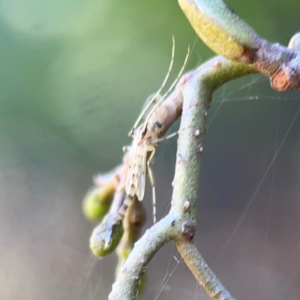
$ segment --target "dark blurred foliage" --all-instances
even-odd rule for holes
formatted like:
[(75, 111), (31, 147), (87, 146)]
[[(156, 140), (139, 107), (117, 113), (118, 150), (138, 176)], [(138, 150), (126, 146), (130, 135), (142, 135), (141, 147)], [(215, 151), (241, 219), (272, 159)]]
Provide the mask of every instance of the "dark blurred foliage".
[[(183, 62), (188, 44), (193, 49), (187, 69), (194, 68), (214, 54), (195, 36), (176, 1), (56, 0), (49, 1), (27, 0), (0, 0), (0, 11), (0, 167), (0, 299), (81, 299), (106, 299), (112, 283), (116, 262), (114, 254), (100, 261), (92, 257), (88, 248), (89, 236), (94, 225), (85, 220), (81, 211), (82, 198), (92, 183), (92, 176), (98, 172), (108, 171), (121, 161), (123, 145), (131, 144), (127, 134), (147, 97), (158, 89), (166, 73), (171, 55), (171, 35), (175, 35), (176, 45), (175, 67), (170, 78), (174, 79)], [(199, 196), (199, 223), (196, 241), (202, 254), (225, 285), (237, 299), (299, 299), (300, 245), (299, 135), (300, 117), (287, 132), (300, 106), (298, 91), (279, 94), (271, 91), (267, 80), (258, 75), (238, 80), (223, 87), (217, 93), (209, 111), (208, 132), (205, 139)], [(264, 37), (270, 41), (286, 44), (299, 27), (299, 1), (242, 1), (232, 0), (227, 3)], [(166, 245), (149, 266), (147, 287), (142, 299), (178, 299), (208, 299), (182, 262), (178, 265), (174, 257), (179, 257), (172, 245)], [(156, 155), (154, 168), (157, 184), (158, 218), (165, 214), (170, 201), (176, 142), (172, 140), (160, 146)], [(149, 192), (144, 202), (150, 215), (147, 226), (151, 225), (151, 198)], [(270, 167), (275, 151), (281, 147), (274, 164)]]

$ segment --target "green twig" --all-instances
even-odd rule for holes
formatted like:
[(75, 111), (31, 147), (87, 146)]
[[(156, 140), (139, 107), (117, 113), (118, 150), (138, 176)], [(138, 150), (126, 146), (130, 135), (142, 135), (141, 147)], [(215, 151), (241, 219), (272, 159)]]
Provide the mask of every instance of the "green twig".
[[(242, 64), (230, 61), (221, 57), (216, 57), (195, 70), (185, 75), (177, 85), (176, 93), (179, 99), (184, 99), (181, 123), (179, 133), (177, 157), (172, 200), (172, 206), (168, 215), (149, 229), (141, 239), (136, 243), (112, 289), (109, 299), (114, 300), (118, 299), (127, 300), (135, 299), (139, 281), (147, 265), (158, 250), (170, 240), (175, 240), (180, 246), (183, 241), (190, 243), (193, 239), (196, 229), (196, 204), (200, 166), (200, 160), (203, 149), (202, 141), (205, 133), (205, 118), (207, 114), (206, 110), (211, 99), (213, 91), (223, 83), (233, 79), (253, 72), (253, 70)], [(228, 291), (219, 289), (218, 294), (219, 298), (214, 299), (223, 299), (223, 295), (229, 296)], [(180, 250), (188, 261), (191, 258), (181, 246)], [(208, 282), (209, 278), (202, 278), (199, 283)], [(206, 284), (207, 292), (211, 295), (210, 285)], [(216, 280), (214, 283), (220, 288), (222, 286), (214, 276)], [(199, 276), (208, 273), (200, 271)], [(213, 298), (216, 294), (213, 290)]]

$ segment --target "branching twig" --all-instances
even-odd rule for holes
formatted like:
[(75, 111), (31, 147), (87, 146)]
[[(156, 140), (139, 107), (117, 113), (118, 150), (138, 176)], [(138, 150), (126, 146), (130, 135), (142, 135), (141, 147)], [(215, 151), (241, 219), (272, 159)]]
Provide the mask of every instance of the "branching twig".
[[(233, 299), (214, 274), (209, 268), (192, 242), (196, 231), (196, 204), (201, 157), (203, 152), (203, 140), (205, 133), (205, 121), (208, 106), (216, 89), (226, 82), (251, 73), (260, 72), (270, 77), (273, 88), (280, 90), (294, 89), (300, 87), (300, 56), (298, 52), (276, 44), (272, 45), (257, 35), (256, 32), (225, 6), (221, 0), (179, 0), (181, 7), (197, 33), (214, 51), (228, 58), (219, 56), (210, 60), (195, 70), (184, 75), (168, 98), (158, 106), (148, 119), (149, 124), (159, 124), (157, 131), (157, 137), (163, 136), (176, 119), (181, 115), (181, 123), (179, 133), (175, 175), (173, 183), (172, 207), (168, 215), (146, 231), (144, 235), (135, 245), (120, 273), (109, 296), (109, 300), (132, 300), (136, 298), (138, 285), (147, 265), (158, 250), (169, 241), (173, 240), (187, 265), (211, 298), (227, 300)], [(121, 180), (116, 193), (124, 196), (124, 178), (127, 172), (126, 155), (123, 167), (119, 172)], [(288, 47), (299, 49), (299, 37), (296, 36)]]
[[(146, 232), (146, 233), (136, 244), (115, 284), (109, 298), (110, 300), (121, 299), (135, 299), (138, 283), (147, 264), (158, 250), (171, 239), (178, 241), (179, 245), (182, 245), (182, 239), (188, 243), (192, 241), (196, 230), (196, 204), (198, 185), (198, 179), (200, 168), (200, 160), (203, 149), (202, 141), (205, 133), (205, 118), (207, 114), (206, 110), (212, 96), (212, 92), (223, 83), (227, 81), (250, 73), (253, 71), (242, 64), (230, 61), (221, 57), (216, 57), (197, 69), (185, 75), (178, 84), (174, 92), (166, 101), (176, 98), (178, 103), (183, 104), (180, 100), (184, 99), (181, 123), (179, 133), (177, 157), (172, 202), (172, 207), (170, 213)], [(220, 289), (221, 285), (216, 278), (212, 286), (218, 286), (218, 294), (211, 288), (211, 284), (208, 284), (208, 278), (201, 278), (200, 274), (208, 274), (200, 270), (198, 278), (200, 283), (206, 282), (207, 292), (215, 299), (233, 299), (228, 297), (229, 293), (225, 290)], [(192, 257), (185, 254), (187, 261)], [(184, 251), (181, 246), (179, 251)]]
[[(171, 210), (169, 214), (147, 231), (145, 235), (137, 242), (113, 288), (109, 300), (127, 300), (135, 299), (138, 283), (147, 265), (156, 252), (168, 241), (174, 240), (187, 265), (212, 299), (233, 299), (215, 276), (193, 245), (191, 244), (196, 230), (196, 203), (201, 154), (203, 150), (202, 140), (205, 133), (205, 126), (204, 122), (207, 115), (207, 107), (212, 98), (213, 92), (226, 82), (257, 71), (242, 63), (231, 61), (222, 57), (215, 57), (195, 70), (185, 74), (178, 84), (175, 90), (158, 109), (163, 109), (173, 103), (173, 111), (178, 113), (165, 114), (165, 123), (170, 125), (176, 120), (183, 104), (181, 123), (179, 134), (177, 157)], [(199, 259), (198, 264), (194, 264), (196, 259)], [(163, 134), (169, 127), (165, 127)]]
[(180, 240), (181, 241), (176, 241), (176, 245), (179, 252), (184, 260), (184, 261), (201, 286), (205, 289), (212, 299), (233, 300), (232, 296), (226, 290), (212, 271), (206, 263), (194, 244), (188, 241)]

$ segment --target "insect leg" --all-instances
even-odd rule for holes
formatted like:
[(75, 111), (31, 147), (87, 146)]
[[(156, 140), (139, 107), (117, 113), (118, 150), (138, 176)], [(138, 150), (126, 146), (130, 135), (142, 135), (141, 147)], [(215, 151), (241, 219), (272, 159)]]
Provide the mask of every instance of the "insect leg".
[(153, 223), (156, 223), (156, 201), (155, 184), (154, 175), (151, 166), (151, 161), (155, 153), (155, 147), (153, 146), (151, 146), (151, 151), (152, 151), (148, 159), (147, 164), (147, 168), (150, 181), (150, 183), (152, 187), (152, 192), (153, 210)]
[(158, 139), (154, 141), (152, 142), (154, 143), (158, 143), (163, 141), (166, 140), (170, 139), (177, 135), (178, 135), (179, 132), (178, 131), (173, 133), (172, 133), (164, 137)]

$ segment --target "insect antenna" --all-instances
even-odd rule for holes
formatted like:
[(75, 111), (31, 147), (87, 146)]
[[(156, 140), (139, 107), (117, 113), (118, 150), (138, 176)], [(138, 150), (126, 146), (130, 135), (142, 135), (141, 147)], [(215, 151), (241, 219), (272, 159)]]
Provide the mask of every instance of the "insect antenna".
[[(169, 94), (177, 83), (183, 72), (186, 66), (189, 57), (190, 51), (190, 47), (188, 47), (186, 56), (183, 64), (176, 78), (165, 94), (158, 101), (147, 115), (145, 122), (145, 129), (147, 125), (149, 120), (153, 112), (157, 107)], [(156, 223), (156, 201), (155, 182), (154, 177), (152, 169), (150, 165), (152, 158), (154, 155), (154, 151), (153, 151), (150, 156), (147, 163), (148, 167), (148, 173), (150, 181), (152, 188), (152, 194), (153, 214), (153, 222)], [(176, 133), (170, 134), (171, 135), (156, 140), (155, 142), (159, 142), (173, 137), (173, 136), (177, 135), (178, 132), (174, 132)]]
[(168, 70), (168, 71), (161, 86), (157, 92), (154, 95), (147, 105), (146, 105), (134, 124), (132, 128), (129, 133), (129, 137), (133, 135), (136, 128), (140, 121), (148, 110), (150, 106), (151, 106), (153, 102), (160, 93), (164, 87), (168, 79), (173, 66), (175, 54), (175, 40), (173, 35), (172, 38), (172, 51), (170, 64)]
[(147, 116), (145, 122), (145, 124), (147, 124), (151, 115), (153, 112), (162, 101), (167, 97), (179, 80), (185, 68), (188, 61), (189, 56), (190, 52), (190, 48), (188, 45), (187, 53), (183, 64), (181, 69), (176, 78), (168, 90), (159, 100), (153, 107), (150, 112)]

